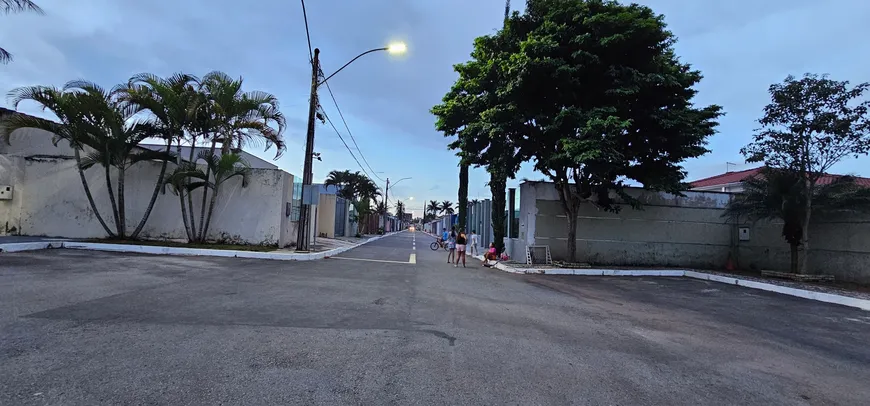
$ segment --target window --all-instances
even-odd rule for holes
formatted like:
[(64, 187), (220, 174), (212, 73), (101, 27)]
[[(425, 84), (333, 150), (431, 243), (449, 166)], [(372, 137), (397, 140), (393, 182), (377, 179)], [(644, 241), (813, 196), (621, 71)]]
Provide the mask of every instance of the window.
[(301, 202), (302, 194), (302, 178), (294, 176), (291, 203), (291, 208), (290, 217), (291, 221), (299, 221), (300, 215)]

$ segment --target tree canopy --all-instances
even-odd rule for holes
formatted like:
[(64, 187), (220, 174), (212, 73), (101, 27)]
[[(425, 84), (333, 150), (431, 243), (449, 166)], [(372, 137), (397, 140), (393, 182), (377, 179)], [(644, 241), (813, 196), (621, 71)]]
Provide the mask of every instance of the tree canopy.
[(628, 182), (636, 182), (648, 189), (678, 193), (685, 189), (682, 161), (706, 154), (706, 139), (715, 132), (718, 117), (722, 114), (719, 106), (696, 107), (692, 101), (702, 74), (679, 60), (674, 51), (675, 37), (667, 30), (663, 17), (644, 6), (601, 0), (528, 0), (525, 13), (514, 13), (498, 33), (476, 39), (471, 61), (456, 66), (459, 77), (442, 104), (433, 108), (438, 129), (457, 138), (450, 146), (462, 150), (462, 158), (475, 165), (486, 166), (491, 175), (490, 186), (502, 196), (493, 195), (493, 230), (502, 230), (504, 207), (494, 203), (504, 201), (502, 181), (516, 173), (522, 161), (533, 160), (535, 169), (554, 181), (569, 220), (569, 261), (575, 257), (576, 216), (580, 204), (587, 201), (609, 211), (620, 209), (613, 196), (637, 207), (639, 202), (623, 190)]

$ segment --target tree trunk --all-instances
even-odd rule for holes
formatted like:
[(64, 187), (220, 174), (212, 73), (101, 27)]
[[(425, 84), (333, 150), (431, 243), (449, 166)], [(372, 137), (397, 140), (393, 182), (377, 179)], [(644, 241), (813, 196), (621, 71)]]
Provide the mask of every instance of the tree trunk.
[(799, 244), (793, 242), (790, 246), (790, 272), (795, 273), (799, 273)]
[(460, 164), (458, 199), (458, 223), (461, 229), (467, 227), (468, 197), (469, 165)]
[(99, 222), (106, 232), (108, 236), (112, 238), (116, 236), (107, 225), (106, 223), (100, 214), (96, 206), (87, 181), (84, 171), (80, 166), (80, 153), (79, 149), (74, 149), (74, 153), (76, 164), (85, 193), (92, 210)]
[(215, 206), (219, 190), (219, 185), (216, 178), (215, 185), (209, 205), (207, 215), (205, 219), (205, 223), (201, 223), (201, 233), (200, 242), (206, 242), (208, 229), (210, 225), (210, 221), (212, 217), (214, 206)]
[(506, 232), (505, 226), (506, 188), (506, 182), (507, 178), (501, 171), (501, 169), (496, 169), (496, 171), (490, 173), (490, 188), (492, 196), (492, 205), (491, 220), (493, 231), (493, 242), (498, 253), (502, 253), (504, 249), (504, 239)]
[(568, 241), (567, 248), (568, 253), (567, 258), (568, 262), (572, 263), (576, 262), (576, 243), (577, 225), (577, 221), (576, 210), (572, 213), (568, 213), (568, 228), (567, 237)]
[[(201, 229), (205, 223), (206, 207), (208, 191), (208, 186), (203, 187), (203, 191), (201, 203), (200, 223)], [(216, 142), (213, 140), (209, 150), (209, 156), (213, 158), (216, 147)], [(211, 168), (208, 164), (205, 171), (206, 185), (208, 182), (208, 180), (211, 175)], [(206, 237), (206, 233), (201, 231), (199, 239), (204, 241)], [(213, 197), (216, 196), (216, 189), (211, 193), (213, 193)], [(193, 210), (191, 205), (191, 212)]]
[(809, 272), (807, 268), (807, 261), (809, 254), (809, 227), (811, 215), (813, 190), (814, 186), (808, 179), (807, 181), (805, 212), (802, 227), (802, 243), (803, 255), (800, 261), (799, 274), (808, 274)]
[(188, 215), (185, 203), (184, 195), (184, 191), (179, 190), (179, 199), (183, 221), (188, 240), (189, 243), (195, 242), (195, 236), (192, 231), (189, 222)]
[(119, 230), (118, 234), (120, 238), (124, 239), (126, 235), (125, 190), (125, 168), (119, 166), (118, 169), (118, 204)]
[[(136, 239), (144, 227), (157, 200), (161, 186), (165, 176), (166, 170), (168, 166), (168, 160), (164, 159), (148, 206), (143, 216), (134, 231), (130, 236), (131, 239)], [(166, 148), (167, 155), (171, 149), (171, 141), (168, 141)], [(184, 218), (185, 224), (187, 223), (186, 218)]]
[(118, 213), (118, 209), (115, 198), (113, 188), (111, 182), (110, 173), (111, 165), (104, 164), (105, 173), (106, 185), (115, 223), (116, 233), (119, 238), (123, 238), (123, 232), (120, 226), (120, 222)]

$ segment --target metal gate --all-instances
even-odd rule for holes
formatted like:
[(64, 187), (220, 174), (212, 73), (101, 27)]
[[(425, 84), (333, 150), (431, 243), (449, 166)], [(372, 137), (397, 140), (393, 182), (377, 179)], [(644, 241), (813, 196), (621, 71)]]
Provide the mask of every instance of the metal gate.
[(349, 207), (348, 202), (346, 199), (340, 197), (336, 197), (335, 220), (334, 236), (338, 237), (342, 237), (346, 236), (345, 232), (348, 218)]

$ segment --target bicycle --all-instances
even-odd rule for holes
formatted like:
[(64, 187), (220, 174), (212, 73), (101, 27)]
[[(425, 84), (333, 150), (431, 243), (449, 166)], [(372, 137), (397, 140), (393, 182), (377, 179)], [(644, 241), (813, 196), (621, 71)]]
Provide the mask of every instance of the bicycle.
[(444, 250), (448, 250), (446, 241), (445, 241), (437, 240), (439, 241), (435, 241), (430, 244), (430, 249), (436, 252), (439, 248), (443, 248)]

